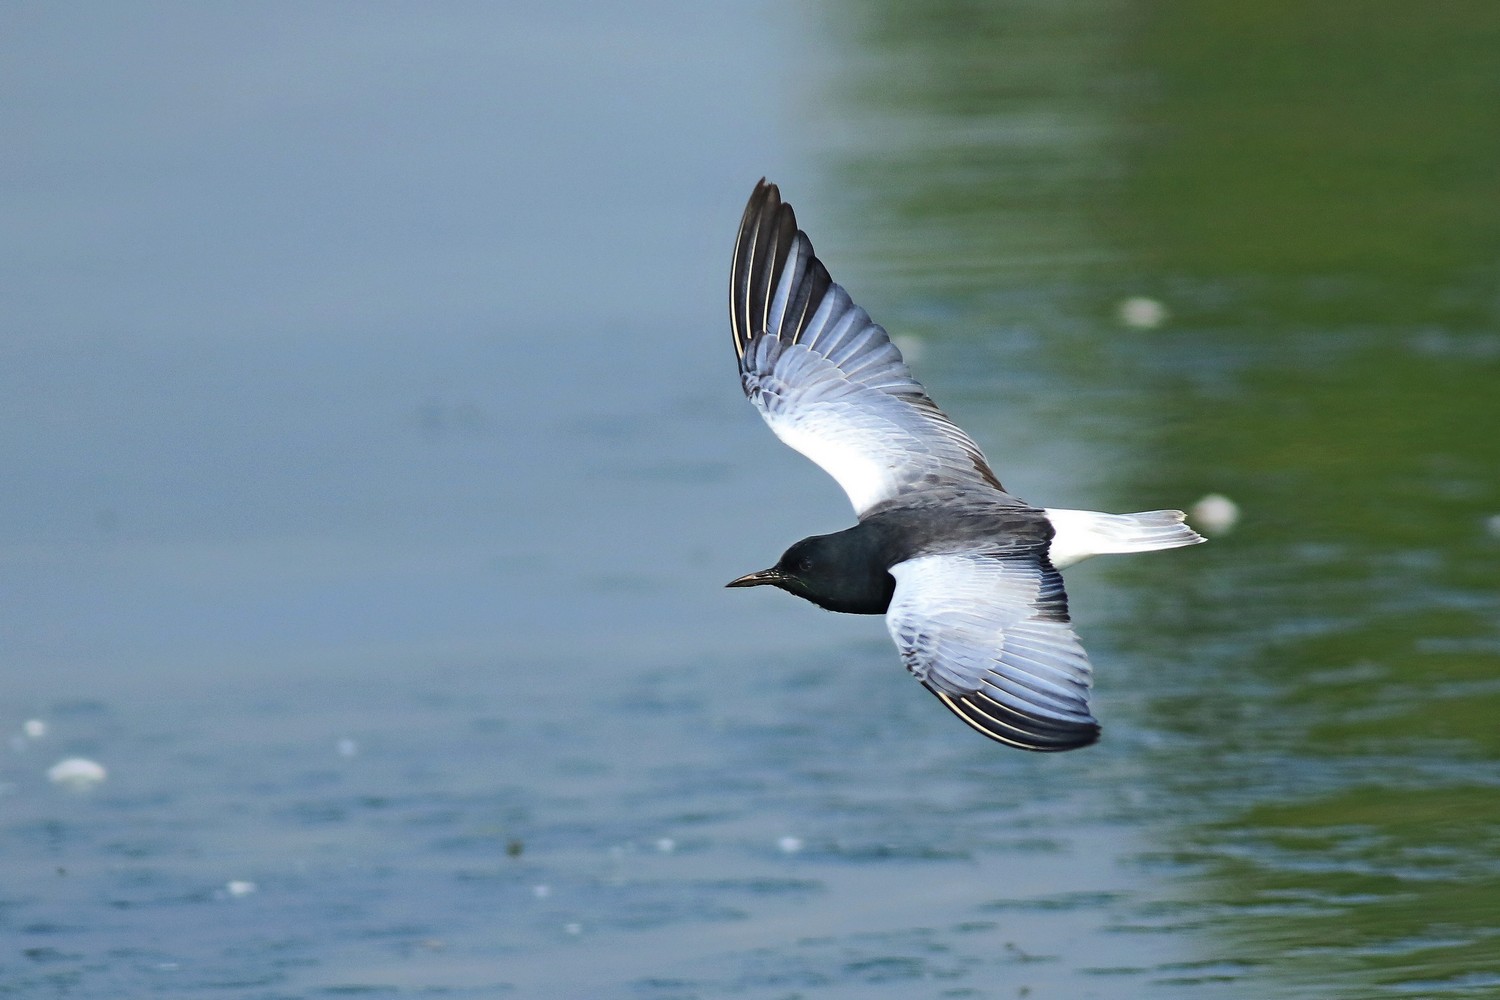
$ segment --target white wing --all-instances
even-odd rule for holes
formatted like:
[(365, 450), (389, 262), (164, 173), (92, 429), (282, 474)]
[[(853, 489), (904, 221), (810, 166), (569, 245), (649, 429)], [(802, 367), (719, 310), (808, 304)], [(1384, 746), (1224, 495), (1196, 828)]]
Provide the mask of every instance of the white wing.
[(915, 379), (883, 329), (832, 280), (776, 188), (761, 181), (748, 203), (736, 245), (731, 280), (731, 321), (744, 391), (779, 438), (829, 472), (847, 493), (858, 515), (897, 495), (940, 483), (1004, 491), (977, 445), (936, 406)]
[(1047, 751), (1069, 750), (1096, 742), (1100, 730), (1087, 705), (1092, 667), (1070, 624), (1061, 576), (1037, 554), (1020, 555), (944, 554), (917, 557), (890, 568), (897, 584), (887, 615), (887, 626), (909, 671), (965, 722), (992, 739), (1025, 749)]

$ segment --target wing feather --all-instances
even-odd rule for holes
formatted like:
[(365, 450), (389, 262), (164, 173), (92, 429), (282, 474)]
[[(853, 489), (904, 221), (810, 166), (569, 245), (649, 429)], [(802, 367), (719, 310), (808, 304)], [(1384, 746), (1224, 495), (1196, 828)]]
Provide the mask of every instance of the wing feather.
[(744, 390), (778, 437), (828, 471), (846, 492), (859, 515), (890, 498), (941, 483), (1005, 492), (978, 446), (939, 409), (915, 379), (886, 332), (833, 281), (775, 185), (760, 182), (749, 200), (737, 239), (731, 275), (730, 322)]
[(961, 719), (991, 739), (1029, 750), (1061, 752), (1095, 743), (1100, 730), (1087, 705), (1092, 673), (1088, 658), (1072, 629), (1060, 576), (1038, 553), (1006, 554), (957, 553), (920, 556), (890, 568), (897, 582), (887, 617), (888, 628), (909, 671)]

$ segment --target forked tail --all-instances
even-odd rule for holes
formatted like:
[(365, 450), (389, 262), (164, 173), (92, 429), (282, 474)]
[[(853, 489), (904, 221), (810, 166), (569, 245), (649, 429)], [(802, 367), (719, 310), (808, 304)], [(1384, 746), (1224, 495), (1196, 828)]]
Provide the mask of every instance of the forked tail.
[(1049, 552), (1050, 562), (1059, 569), (1095, 555), (1139, 552), (1180, 547), (1200, 543), (1207, 540), (1184, 523), (1185, 513), (1177, 510), (1163, 510), (1125, 514), (1112, 514), (1081, 510), (1045, 509), (1046, 514), (1055, 529)]

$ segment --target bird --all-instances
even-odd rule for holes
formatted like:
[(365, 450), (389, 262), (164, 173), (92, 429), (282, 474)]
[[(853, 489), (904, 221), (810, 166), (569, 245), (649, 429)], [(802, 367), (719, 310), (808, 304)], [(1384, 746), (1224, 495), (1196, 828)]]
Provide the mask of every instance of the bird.
[(831, 277), (777, 186), (761, 179), (747, 203), (734, 247), (730, 288), (731, 333), (743, 392), (778, 438), (829, 473), (851, 501), (858, 521), (853, 527), (796, 541), (772, 567), (732, 579), (728, 587), (774, 586), (832, 612), (883, 616), (905, 669), (957, 717), (990, 740), (1029, 751), (1054, 752), (1080, 749), (1098, 741), (1101, 729), (1088, 704), (1093, 667), (1073, 627), (1060, 570), (1090, 556), (1175, 548), (1203, 542), (1178, 509), (1122, 514), (1035, 507), (1005, 489), (978, 445), (933, 402), (887, 334)]

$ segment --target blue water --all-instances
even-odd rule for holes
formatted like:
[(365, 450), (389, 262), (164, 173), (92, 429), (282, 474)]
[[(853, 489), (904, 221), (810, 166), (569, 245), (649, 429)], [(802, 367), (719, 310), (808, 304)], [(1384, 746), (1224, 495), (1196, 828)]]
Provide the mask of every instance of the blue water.
[[(1321, 313), (1337, 289), (1232, 267), (1158, 286), (1098, 219), (1100, 188), (1132, 169), (1119, 90), (1081, 85), (1123, 60), (1129, 10), (1089, 4), (974, 28), (994, 49), (834, 8), (664, 3), (618, 10), (590, 5), (13, 7), (0, 17), (8, 99), (0, 105), (0, 312), (0, 994), (20, 996), (1025, 997), (1485, 996), (1498, 985), (1491, 889), (1500, 883), (1491, 709), (1499, 698), (1492, 447), (1483, 436), (1499, 326), (1468, 278), (1431, 292), (1433, 314), (1385, 326)], [(1247, 509), (1243, 526), (1199, 549), (1071, 570), (1073, 612), (1097, 666), (1101, 745), (1061, 757), (1012, 753), (971, 734), (903, 673), (880, 620), (828, 615), (782, 594), (721, 588), (800, 537), (850, 523), (837, 486), (769, 435), (737, 390), (725, 313), (728, 256), (744, 199), (762, 174), (781, 182), (835, 273), (898, 334), (932, 393), (985, 445), (1007, 485), (1041, 504), (1146, 509), (1227, 490)], [(983, 115), (906, 104), (878, 84), (893, 66), (915, 93), (974, 85)], [(1175, 320), (1158, 333), (1121, 332), (1113, 303), (1138, 291), (1169, 299)], [(47, 769), (68, 756), (97, 760), (109, 776), (84, 792), (49, 782)], [(1006, 165), (994, 204), (963, 196), (982, 148)], [(1403, 495), (1445, 515), (1433, 528), (1385, 515)], [(1006, 86), (982, 92), (967, 59), (1001, 66)], [(1395, 425), (1360, 416), (1396, 398)]]

